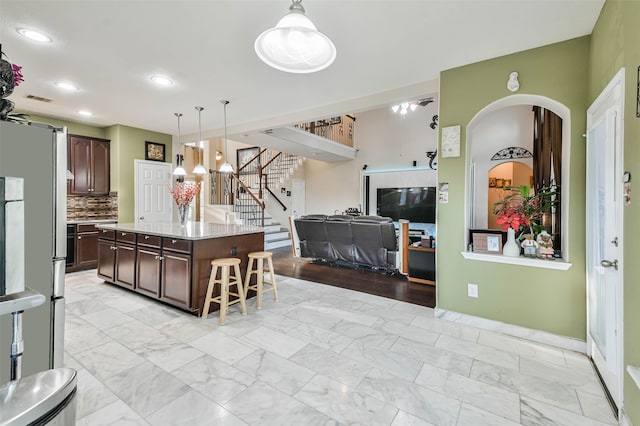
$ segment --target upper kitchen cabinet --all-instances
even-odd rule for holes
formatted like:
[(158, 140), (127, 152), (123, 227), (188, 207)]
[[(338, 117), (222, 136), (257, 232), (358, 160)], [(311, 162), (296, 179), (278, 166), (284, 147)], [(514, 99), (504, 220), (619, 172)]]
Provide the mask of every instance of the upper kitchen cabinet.
[(110, 190), (110, 141), (104, 139), (75, 135), (69, 135), (69, 168), (75, 177), (70, 183), (70, 188), (69, 193), (73, 195), (108, 195)]

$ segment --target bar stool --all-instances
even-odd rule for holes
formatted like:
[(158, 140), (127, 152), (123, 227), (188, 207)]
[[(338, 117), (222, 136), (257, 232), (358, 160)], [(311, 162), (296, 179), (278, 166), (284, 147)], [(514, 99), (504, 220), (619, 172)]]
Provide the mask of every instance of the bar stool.
[[(211, 261), (212, 269), (203, 308), (202, 318), (207, 318), (211, 303), (216, 303), (220, 304), (219, 324), (224, 326), (228, 306), (239, 302), (241, 306), (241, 311), (242, 315), (246, 315), (245, 293), (242, 284), (242, 279), (239, 267), (241, 260), (237, 258), (221, 258)], [(216, 297), (212, 297), (215, 284), (221, 284), (220, 295)], [(237, 293), (230, 292), (229, 287), (234, 285), (237, 286)], [(237, 300), (229, 301), (229, 295), (237, 296)], [(221, 269), (221, 278), (217, 280), (217, 275), (218, 269)], [(233, 275), (229, 272), (233, 266)]]
[[(247, 296), (249, 289), (257, 291), (257, 299), (256, 308), (261, 309), (263, 291), (274, 291), (274, 300), (278, 302), (278, 296), (271, 252), (261, 251), (263, 252), (252, 252), (248, 254), (248, 266), (245, 279), (245, 299)], [(250, 285), (250, 279), (252, 274), (256, 274), (257, 277), (255, 285)], [(270, 273), (270, 281), (264, 281), (264, 272)], [(268, 265), (268, 269), (265, 269), (264, 264), (266, 258)], [(272, 286), (270, 289), (264, 290), (264, 285)], [(256, 262), (256, 267), (254, 270), (254, 259)]]

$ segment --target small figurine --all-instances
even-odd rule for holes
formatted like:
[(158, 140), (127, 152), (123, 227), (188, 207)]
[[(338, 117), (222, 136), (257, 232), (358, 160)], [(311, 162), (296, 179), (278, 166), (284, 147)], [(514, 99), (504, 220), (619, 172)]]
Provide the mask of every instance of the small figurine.
[(539, 257), (546, 259), (553, 259), (554, 250), (553, 245), (552, 236), (548, 234), (544, 229), (537, 237), (537, 242), (539, 247), (538, 249)]
[(510, 73), (507, 85), (508, 90), (512, 92), (515, 92), (519, 90), (520, 86), (518, 79), (518, 72), (514, 72)]
[(534, 239), (534, 234), (529, 233), (523, 235), (524, 239), (521, 243), (521, 247), (522, 247), (524, 252), (524, 256), (529, 257), (536, 257), (537, 255), (538, 243)]

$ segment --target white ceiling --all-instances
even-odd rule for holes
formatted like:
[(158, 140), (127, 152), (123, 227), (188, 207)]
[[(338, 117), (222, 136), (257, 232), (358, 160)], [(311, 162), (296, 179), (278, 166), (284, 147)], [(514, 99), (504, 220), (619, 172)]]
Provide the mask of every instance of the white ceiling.
[[(222, 98), (232, 101), (227, 108), (229, 133), (248, 132), (302, 121), (385, 106), (412, 96), (416, 98), (437, 93), (439, 73), (443, 70), (568, 39), (590, 34), (605, 0), (436, 0), (408, 1), (302, 0), (308, 16), (337, 46), (337, 60), (328, 69), (312, 74), (290, 74), (272, 69), (259, 60), (252, 49), (255, 38), (287, 13), (289, 0), (112, 1), (0, 0), (0, 42), (10, 61), (23, 66), (24, 81), (11, 97), (17, 109), (99, 126), (120, 124), (172, 134), (178, 133), (174, 112), (182, 112), (183, 142), (198, 133), (196, 105), (203, 106), (202, 119), (203, 136), (221, 136), (223, 124)], [(19, 27), (35, 28), (53, 37), (53, 44), (38, 44), (24, 39), (15, 31)], [(165, 74), (176, 82), (172, 87), (157, 87), (148, 78), (154, 74)], [(71, 93), (60, 90), (52, 84), (63, 80), (75, 83), (81, 90)], [(48, 104), (24, 98), (29, 94), (54, 100)], [(87, 119), (76, 114), (79, 109), (89, 109), (95, 115)]]

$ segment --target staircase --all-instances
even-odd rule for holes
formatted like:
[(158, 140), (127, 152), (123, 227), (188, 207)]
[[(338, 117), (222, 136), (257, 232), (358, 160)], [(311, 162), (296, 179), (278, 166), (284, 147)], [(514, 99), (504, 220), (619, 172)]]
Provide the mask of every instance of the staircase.
[(275, 222), (265, 210), (267, 200), (272, 208), (281, 208), (286, 211), (286, 207), (278, 197), (279, 189), (301, 163), (303, 159), (298, 156), (267, 149), (261, 149), (259, 153), (244, 164), (240, 165), (237, 172), (230, 178), (212, 174), (212, 188), (216, 185), (215, 178), (235, 183), (233, 185), (227, 184), (233, 194), (233, 205), (232, 210), (241, 221), (245, 224), (265, 227), (265, 250), (281, 247), (290, 246), (291, 242), (288, 226)]

